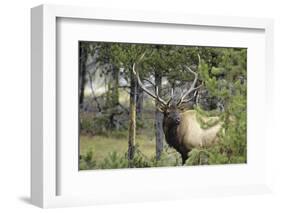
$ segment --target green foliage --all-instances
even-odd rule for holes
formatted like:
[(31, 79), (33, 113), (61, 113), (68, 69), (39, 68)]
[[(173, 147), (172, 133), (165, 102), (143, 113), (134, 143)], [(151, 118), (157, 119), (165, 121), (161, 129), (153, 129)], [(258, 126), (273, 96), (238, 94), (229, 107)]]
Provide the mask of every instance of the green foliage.
[(101, 162), (97, 163), (93, 158), (96, 153), (92, 150), (88, 152), (84, 155), (81, 155), (80, 158), (79, 166), (81, 170), (98, 169), (110, 169), (129, 168), (129, 164), (130, 162), (130, 168), (139, 168), (158, 167), (162, 167), (177, 166), (181, 165), (181, 159), (179, 154), (173, 151), (168, 151), (167, 147), (163, 152), (160, 159), (157, 161), (155, 156), (151, 157), (147, 157), (146, 155), (142, 153), (138, 146), (135, 147), (135, 154), (133, 159), (129, 162), (128, 159), (128, 152), (121, 154), (115, 151), (109, 153)]
[[(129, 160), (130, 168), (144, 168), (151, 167), (151, 163), (152, 163), (151, 159), (150, 159), (141, 152), (137, 144), (135, 148), (135, 153), (133, 159), (131, 160)], [(127, 157), (127, 152), (126, 155)]]
[(87, 170), (92, 169), (96, 167), (96, 162), (93, 158), (93, 153), (91, 149), (90, 151), (89, 151), (84, 155), (80, 155), (79, 166), (80, 170)]
[[(198, 106), (196, 107), (195, 108), (196, 112), (197, 112), (196, 116), (197, 120), (199, 123), (202, 129), (207, 129), (218, 124), (221, 120), (219, 116), (215, 117), (213, 116), (219, 115), (219, 112), (217, 110), (211, 111), (205, 111)], [(208, 117), (208, 120), (204, 119), (207, 117)]]
[(97, 115), (93, 113), (89, 113), (83, 112), (85, 113), (80, 113), (80, 131), (83, 133), (95, 135), (98, 134), (104, 134), (108, 132), (107, 126), (108, 127), (109, 125), (109, 120), (107, 115), (101, 115), (97, 116)]
[(94, 134), (93, 130), (95, 129), (93, 125), (93, 120), (94, 116), (91, 114), (83, 112), (80, 112), (79, 117), (80, 115), (80, 132), (83, 133), (90, 134)]
[[(200, 149), (193, 149), (190, 153), (190, 155), (186, 165), (210, 164), (243, 163), (247, 163), (247, 139), (246, 135), (247, 129), (247, 118), (246, 114), (247, 108), (247, 95), (246, 90), (247, 86), (246, 69), (246, 50), (242, 49), (235, 49), (227, 48), (222, 51), (223, 55), (220, 62), (216, 65), (219, 67), (210, 67), (203, 59), (199, 67), (199, 72), (201, 78), (209, 92), (215, 97), (217, 97), (225, 103), (224, 112), (220, 114), (220, 120), (223, 121), (223, 127), (219, 135), (220, 142), (216, 145), (210, 148)], [(201, 108), (196, 108), (197, 112), (206, 115), (210, 116), (210, 112), (204, 112)], [(224, 73), (224, 77), (220, 78), (216, 75)], [(211, 124), (207, 124), (206, 127), (213, 125)], [(205, 159), (203, 164), (201, 158)], [(204, 154), (202, 158), (202, 153)]]
[(153, 158), (153, 162), (152, 166), (155, 167), (165, 167), (178, 166), (182, 165), (182, 162), (180, 154), (179, 154), (174, 150), (169, 149), (167, 144), (164, 148), (163, 152), (162, 152), (159, 160), (156, 160), (156, 158)]
[(206, 149), (201, 149), (195, 148), (191, 150), (189, 154), (189, 157), (185, 164), (188, 165), (202, 165), (209, 164), (209, 159), (212, 154), (212, 153), (207, 151)]
[(109, 154), (103, 161), (99, 166), (99, 168), (104, 169), (112, 169), (123, 168), (127, 168), (128, 164), (128, 160), (126, 159), (125, 155), (123, 156), (119, 155), (116, 151), (114, 152), (110, 152)]

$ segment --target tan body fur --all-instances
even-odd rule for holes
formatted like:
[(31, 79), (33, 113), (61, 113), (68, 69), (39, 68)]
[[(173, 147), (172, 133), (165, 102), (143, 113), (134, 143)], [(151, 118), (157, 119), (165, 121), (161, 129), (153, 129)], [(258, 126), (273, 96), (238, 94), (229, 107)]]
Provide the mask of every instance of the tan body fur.
[(181, 120), (180, 124), (177, 129), (177, 133), (179, 138), (179, 143), (186, 147), (187, 150), (191, 150), (192, 148), (196, 148), (207, 147), (217, 142), (219, 140), (218, 139), (217, 135), (221, 128), (222, 124), (222, 123), (218, 121), (220, 117), (203, 117), (203, 122), (208, 122), (210, 121), (215, 123), (214, 125), (207, 128), (206, 129), (201, 127), (200, 122), (197, 118), (197, 112), (194, 110), (189, 110), (184, 112), (180, 114)]

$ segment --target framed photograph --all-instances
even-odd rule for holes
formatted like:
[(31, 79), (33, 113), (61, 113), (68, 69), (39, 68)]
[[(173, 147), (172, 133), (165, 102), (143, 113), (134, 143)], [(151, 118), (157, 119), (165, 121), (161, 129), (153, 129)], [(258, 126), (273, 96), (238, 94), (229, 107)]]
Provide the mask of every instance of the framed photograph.
[(200, 15), (154, 13), (145, 11), (128, 11), (62, 6), (43, 5), (31, 9), (32, 73), (32, 88), (31, 199), (33, 204), (42, 207), (51, 207), (154, 200), (181, 199), (190, 197), (236, 195), (271, 192), (271, 184), (270, 143), (271, 139), (273, 99), (271, 95), (273, 74), (273, 21), (269, 19), (205, 16)]

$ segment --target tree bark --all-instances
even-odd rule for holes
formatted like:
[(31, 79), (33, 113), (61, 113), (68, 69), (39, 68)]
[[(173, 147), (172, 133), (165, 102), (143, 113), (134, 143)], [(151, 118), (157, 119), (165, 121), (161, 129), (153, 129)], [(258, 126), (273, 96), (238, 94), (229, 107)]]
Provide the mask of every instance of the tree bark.
[(102, 110), (102, 109), (99, 102), (97, 97), (96, 96), (94, 92), (93, 86), (93, 82), (92, 77), (90, 72), (88, 70), (88, 75), (90, 87), (91, 88), (92, 96), (93, 99), (96, 103), (99, 114)]
[(136, 128), (136, 99), (137, 85), (136, 78), (132, 71), (131, 70), (130, 76), (131, 80), (130, 91), (130, 106), (129, 125), (129, 130), (128, 149), (128, 153), (129, 167), (133, 167), (132, 163), (133, 157), (134, 159), (135, 147)]
[(113, 110), (112, 109), (113, 123), (114, 129), (119, 130), (119, 126), (118, 115), (120, 114), (119, 101), (119, 68), (117, 66), (113, 65), (113, 82), (113, 86), (112, 95), (111, 93), (112, 99), (111, 106)]
[[(161, 156), (161, 154), (163, 150), (163, 131), (162, 127), (163, 117), (162, 113), (158, 110), (158, 106), (159, 104), (156, 100), (155, 103), (155, 107), (156, 105), (155, 114), (155, 127), (156, 145), (156, 160), (159, 160)], [(161, 95), (161, 94), (162, 87), (161, 89), (162, 82), (162, 75), (157, 72), (155, 72), (155, 85), (158, 86), (159, 95)]]
[(105, 82), (106, 87), (107, 85), (106, 100), (104, 109), (106, 109), (108, 114), (109, 114), (109, 120), (108, 126), (109, 130), (114, 130), (119, 129), (119, 124), (118, 119), (117, 121), (116, 115), (118, 115), (120, 110), (119, 109), (119, 69), (113, 64), (108, 65), (109, 69), (107, 72), (109, 73), (109, 78), (107, 82)]
[(143, 91), (139, 85), (137, 85), (137, 94), (136, 107), (136, 111), (137, 119), (141, 121), (142, 120), (143, 104)]
[(119, 103), (119, 71), (118, 67), (117, 67), (114, 65), (112, 65), (112, 72), (113, 82), (112, 99), (112, 104), (113, 106), (117, 106)]
[(80, 60), (79, 69), (80, 78), (79, 87), (80, 85), (79, 92), (79, 106), (82, 106), (84, 99), (84, 92), (86, 81), (86, 68), (87, 54), (85, 48), (82, 46), (80, 46), (79, 55)]

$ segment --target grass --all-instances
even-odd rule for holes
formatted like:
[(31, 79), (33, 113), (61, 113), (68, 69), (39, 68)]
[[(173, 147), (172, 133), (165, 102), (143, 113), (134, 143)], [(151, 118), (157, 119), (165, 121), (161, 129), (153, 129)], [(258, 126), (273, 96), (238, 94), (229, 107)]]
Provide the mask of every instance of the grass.
[[(92, 158), (98, 163), (102, 162), (102, 161), (105, 157), (109, 155), (109, 153), (115, 152), (121, 155), (124, 155), (128, 148), (128, 139), (118, 133), (113, 132), (110, 136), (106, 136), (100, 135), (95, 136), (81, 135), (80, 138), (80, 154), (84, 156), (87, 152), (92, 151), (93, 155)], [(145, 135), (141, 134), (143, 135), (137, 135), (136, 138), (136, 143), (143, 154), (149, 158), (154, 156), (155, 154), (155, 138), (150, 136)]]
[[(98, 123), (98, 121), (94, 113), (90, 112), (80, 112), (80, 117), (83, 121), (83, 131), (80, 131), (80, 155), (83, 159), (80, 163), (80, 168), (84, 170), (91, 169), (105, 169), (102, 167), (111, 168), (115, 168), (115, 162), (105, 162), (116, 154), (117, 155), (117, 159), (111, 161), (116, 161), (117, 168), (125, 164), (120, 162), (127, 162), (127, 158), (125, 154), (128, 150), (128, 130), (126, 121), (125, 123), (125, 127), (119, 130), (111, 131), (104, 129), (99, 130), (99, 128), (104, 126), (103, 122)], [(152, 167), (159, 165), (153, 164), (156, 152), (154, 118), (154, 101), (149, 99), (144, 101), (142, 119), (142, 121), (137, 120), (137, 129), (136, 142), (138, 153), (140, 155), (136, 157), (137, 165), (141, 167), (145, 166), (148, 161)], [(163, 152), (164, 159), (158, 164), (164, 166), (174, 165), (178, 156), (175, 150), (167, 147)], [(129, 103), (129, 96), (127, 92), (121, 89), (119, 100), (120, 103), (127, 108)], [(139, 162), (139, 157), (143, 157), (143, 162)], [(87, 160), (87, 164), (84, 159), (90, 159), (91, 163)], [(96, 124), (94, 127), (92, 123)], [(120, 165), (117, 165), (118, 161)]]

